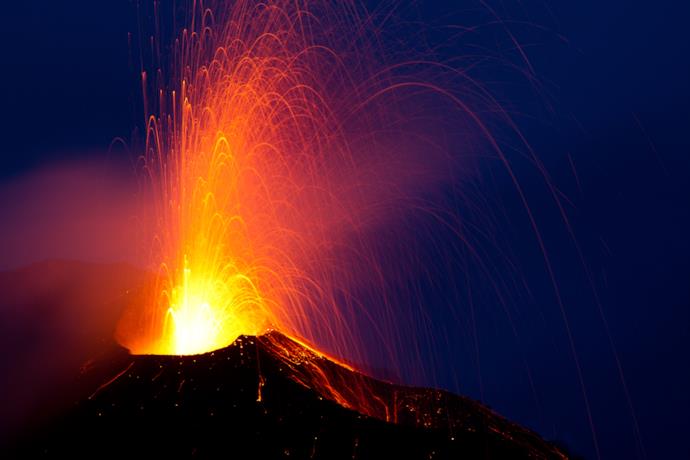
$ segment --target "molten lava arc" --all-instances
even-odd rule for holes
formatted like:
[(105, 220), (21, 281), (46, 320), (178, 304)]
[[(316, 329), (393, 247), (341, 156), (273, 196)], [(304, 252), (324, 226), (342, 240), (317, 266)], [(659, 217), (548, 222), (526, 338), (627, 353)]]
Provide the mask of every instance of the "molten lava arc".
[(247, 277), (238, 273), (228, 280), (213, 280), (202, 276), (195, 277), (190, 268), (185, 263), (182, 285), (173, 288), (162, 340), (164, 349), (170, 354), (182, 355), (199, 354), (224, 347), (241, 335), (258, 335), (263, 331), (261, 327), (264, 321), (257, 313), (260, 309), (261, 301), (255, 288)]

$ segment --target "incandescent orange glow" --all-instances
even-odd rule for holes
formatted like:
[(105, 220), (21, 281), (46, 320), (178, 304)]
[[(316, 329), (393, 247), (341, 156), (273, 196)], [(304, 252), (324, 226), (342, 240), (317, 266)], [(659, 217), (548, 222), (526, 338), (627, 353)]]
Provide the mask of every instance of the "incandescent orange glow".
[[(146, 121), (146, 149), (139, 162), (144, 196), (153, 203), (150, 213), (141, 220), (154, 236), (141, 244), (153, 275), (141, 297), (124, 313), (117, 330), (117, 340), (135, 354), (199, 354), (229, 345), (240, 335), (260, 335), (272, 329), (346, 362), (368, 363), (365, 335), (377, 342), (376, 356), (395, 372), (407, 365), (410, 373), (419, 372), (418, 353), (402, 354), (401, 337), (408, 337), (412, 347), (427, 340), (416, 299), (421, 291), (413, 276), (427, 276), (409, 236), (416, 236), (403, 217), (412, 209), (450, 228), (453, 216), (433, 206), (427, 188), (453, 176), (455, 165), (442, 140), (442, 124), (427, 114), (423, 93), (448, 95), (433, 84), (416, 80), (420, 65), (443, 69), (420, 60), (391, 65), (365, 10), (350, 0), (308, 3), (278, 0), (257, 3), (247, 0), (206, 2), (189, 0), (184, 11), (186, 27), (174, 31), (175, 41), (169, 47), (157, 32), (144, 47), (149, 67), (141, 65)], [(161, 3), (153, 2), (156, 31), (160, 25)], [(447, 111), (443, 118), (448, 124), (457, 120)]]
[(182, 284), (173, 288), (165, 327), (163, 333), (162, 341), (167, 353), (180, 355), (197, 354), (224, 347), (241, 335), (258, 335), (266, 328), (265, 319), (260, 316), (261, 301), (249, 279), (241, 274), (235, 273), (228, 279), (213, 279), (211, 274), (202, 273), (194, 277), (190, 268), (185, 265), (182, 277)]
[[(333, 331), (341, 320), (333, 297), (332, 270), (324, 270), (324, 258), (337, 242), (337, 229), (350, 212), (337, 187), (338, 170), (352, 169), (353, 159), (332, 104), (332, 91), (347, 90), (348, 72), (333, 49), (317, 40), (318, 36), (304, 27), (310, 13), (282, 0), (262, 4), (240, 1), (220, 4), (213, 12), (196, 2), (192, 5), (193, 19), (175, 42), (169, 83), (158, 74), (156, 83), (151, 83), (149, 72), (142, 73), (145, 94), (156, 92), (156, 100), (147, 99), (148, 110), (157, 113), (148, 119), (146, 153), (141, 160), (146, 187), (153, 196), (155, 237), (151, 257), (157, 274), (148, 292), (147, 308), (132, 307), (120, 323), (118, 339), (134, 353), (144, 354), (197, 354), (227, 346), (241, 334), (258, 335), (272, 327), (292, 336), (308, 337), (313, 330)], [(347, 327), (342, 327), (344, 345), (349, 341)]]
[[(475, 278), (488, 280), (505, 309), (501, 291), (513, 285), (496, 279), (493, 261), (505, 258), (501, 247), (492, 245), (493, 219), (482, 217), (481, 184), (465, 188), (461, 178), (478, 158), (491, 158), (507, 170), (526, 209), (528, 204), (497, 139), (483, 117), (494, 117), (505, 126), (501, 143), (510, 142), (513, 131), (524, 141), (508, 114), (473, 72), (494, 58), (485, 56), (483, 47), (469, 47), (469, 56), (453, 55), (438, 63), (434, 57), (444, 55), (443, 46), (430, 46), (418, 23), (409, 24), (401, 35), (388, 30), (401, 2), (380, 2), (370, 12), (361, 0), (183, 0), (179, 2), (150, 1), (151, 12), (139, 16), (155, 33), (138, 41), (147, 144), (138, 162), (143, 196), (151, 207), (146, 216), (140, 216), (143, 256), (153, 276), (121, 317), (115, 338), (133, 354), (197, 355), (230, 345), (241, 335), (255, 336), (299, 383), (348, 408), (394, 423), (402, 406), (414, 414), (416, 401), (377, 397), (376, 383), (356, 368), (408, 384), (434, 385), (435, 351), (454, 342), (454, 337), (472, 330), (479, 369), (479, 348), (474, 317), (474, 299), (484, 295), (472, 287)], [(476, 28), (454, 27), (462, 40)], [(462, 302), (467, 302), (470, 322), (462, 322)], [(257, 400), (262, 402), (263, 379), (259, 372)]]

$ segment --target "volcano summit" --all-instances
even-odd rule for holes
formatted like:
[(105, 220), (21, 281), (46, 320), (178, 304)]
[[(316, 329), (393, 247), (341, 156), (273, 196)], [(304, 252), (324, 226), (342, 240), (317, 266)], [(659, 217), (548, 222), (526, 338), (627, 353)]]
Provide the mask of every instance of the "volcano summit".
[[(125, 455), (130, 457), (261, 458), (367, 459), (378, 458), (566, 458), (565, 454), (530, 431), (508, 421), (477, 402), (444, 391), (407, 387), (376, 380), (331, 360), (273, 330), (264, 336), (241, 336), (229, 347), (202, 355), (184, 356), (130, 355), (121, 347), (108, 356), (90, 363), (81, 374), (82, 385), (91, 389), (66, 414), (50, 423), (15, 448), (15, 455), (56, 457), (73, 456), (103, 457)], [(371, 392), (367, 399), (380, 402), (388, 421), (343, 406), (355, 396), (347, 393), (364, 388)]]

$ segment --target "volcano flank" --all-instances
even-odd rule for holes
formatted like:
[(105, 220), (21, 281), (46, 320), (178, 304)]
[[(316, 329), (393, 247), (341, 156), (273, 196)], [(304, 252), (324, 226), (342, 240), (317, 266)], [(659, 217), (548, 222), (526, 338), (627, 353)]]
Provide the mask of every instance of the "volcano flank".
[[(563, 453), (534, 433), (508, 421), (477, 402), (444, 391), (400, 386), (371, 378), (322, 356), (276, 331), (260, 336), (242, 336), (226, 348), (200, 355), (184, 356), (131, 355), (122, 347), (83, 368), (80, 385), (89, 390), (67, 413), (50, 423), (17, 446), (14, 454), (20, 456), (77, 457), (128, 456), (219, 458), (303, 458), (326, 459), (409, 458), (566, 458)], [(385, 417), (365, 415), (343, 405), (363, 388), (370, 392), (367, 399), (380, 402)]]

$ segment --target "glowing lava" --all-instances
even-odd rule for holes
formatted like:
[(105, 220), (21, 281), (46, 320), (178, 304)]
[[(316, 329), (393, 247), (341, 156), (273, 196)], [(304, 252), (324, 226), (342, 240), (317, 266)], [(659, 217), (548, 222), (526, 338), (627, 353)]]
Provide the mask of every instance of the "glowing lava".
[(199, 354), (224, 347), (241, 335), (258, 335), (266, 329), (265, 319), (261, 317), (261, 299), (251, 281), (244, 275), (236, 273), (226, 279), (214, 280), (208, 277), (194, 277), (190, 268), (185, 263), (182, 286), (173, 288), (161, 346), (167, 354), (187, 355), (192, 354)]
[(338, 244), (337, 234), (344, 221), (353, 217), (336, 178), (354, 161), (339, 119), (335, 117), (332, 92), (350, 80), (331, 47), (320, 44), (318, 36), (304, 28), (302, 12), (289, 2), (277, 1), (265, 4), (241, 1), (221, 4), (212, 12), (197, 1), (189, 5), (193, 18), (175, 42), (166, 77), (160, 68), (155, 70), (156, 82), (150, 82), (150, 71), (141, 71), (148, 113), (154, 113), (147, 121), (146, 152), (141, 158), (143, 187), (154, 206), (148, 219), (155, 235), (149, 260), (155, 274), (145, 298), (125, 313), (118, 329), (118, 340), (135, 354), (197, 354), (227, 346), (240, 335), (259, 335), (271, 328), (314, 343), (314, 337), (341, 337), (333, 342), (351, 348), (353, 341), (333, 292), (338, 289), (328, 251)]
[[(419, 326), (419, 288), (412, 279), (414, 270), (423, 272), (412, 237), (416, 227), (400, 218), (411, 209), (451, 224), (426, 198), (427, 184), (454, 173), (444, 143), (433, 137), (441, 124), (424, 121), (425, 100), (411, 102), (394, 92), (410, 90), (410, 98), (433, 91), (432, 85), (414, 83), (420, 62), (411, 60), (407, 77), (404, 65), (389, 66), (377, 32), (360, 8), (350, 1), (303, 3), (285, 0), (216, 2), (189, 1), (184, 6), (185, 27), (174, 31), (175, 40), (158, 31), (142, 48), (142, 80), (146, 121), (146, 147), (139, 160), (142, 193), (152, 210), (141, 219), (143, 257), (154, 275), (143, 293), (123, 315), (116, 339), (134, 354), (199, 354), (229, 345), (240, 335), (260, 335), (271, 329), (351, 363), (370, 363), (371, 355), (395, 371), (407, 365), (410, 372), (420, 374), (416, 348), (428, 331)], [(168, 21), (159, 19), (166, 2), (152, 2), (155, 31)], [(402, 353), (401, 337), (408, 338), (414, 353)], [(365, 337), (381, 345), (367, 350)], [(445, 112), (442, 120), (450, 124), (453, 115)]]

